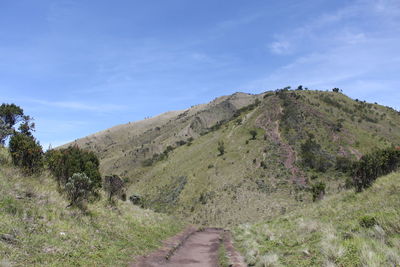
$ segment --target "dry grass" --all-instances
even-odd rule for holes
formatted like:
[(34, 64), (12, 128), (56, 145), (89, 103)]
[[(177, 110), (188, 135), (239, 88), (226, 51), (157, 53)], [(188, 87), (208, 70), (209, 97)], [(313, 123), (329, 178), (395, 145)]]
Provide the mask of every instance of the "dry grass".
[(68, 204), (65, 200), (57, 191), (55, 182), (47, 174), (31, 177), (25, 177), (12, 167), (2, 164), (0, 170), (0, 266), (119, 266), (124, 265), (131, 261), (135, 255), (140, 255), (159, 246), (162, 240), (176, 233), (182, 228), (182, 224), (173, 218), (136, 207), (127, 202), (119, 202), (117, 208), (108, 206), (107, 202), (104, 197), (101, 201), (92, 204), (88, 204), (86, 213), (76, 209), (65, 208)]
[[(265, 256), (276, 255), (277, 261), (273, 264), (288, 266), (400, 266), (400, 200), (400, 173), (394, 173), (379, 179), (370, 189), (358, 194), (351, 191), (342, 192), (335, 196), (330, 197), (318, 203), (310, 204), (306, 207), (294, 211), (286, 215), (277, 217), (272, 220), (252, 225), (243, 225), (236, 228), (234, 232), (237, 243), (241, 248), (249, 265), (264, 266)], [(371, 216), (376, 223), (370, 226), (361, 223)]]

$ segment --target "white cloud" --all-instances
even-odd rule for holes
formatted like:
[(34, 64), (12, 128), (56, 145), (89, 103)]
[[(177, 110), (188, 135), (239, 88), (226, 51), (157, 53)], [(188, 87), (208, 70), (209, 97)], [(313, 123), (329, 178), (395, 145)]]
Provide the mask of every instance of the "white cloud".
[(284, 54), (288, 54), (291, 53), (291, 46), (289, 42), (287, 41), (275, 41), (269, 46), (272, 53), (280, 55)]
[(329, 89), (335, 87), (341, 87), (348, 95), (359, 98), (388, 104), (398, 109), (400, 96), (400, 82), (398, 76), (400, 72), (400, 56), (398, 48), (400, 44), (400, 21), (395, 19), (389, 19), (385, 12), (397, 13), (400, 1), (380, 1), (383, 6), (377, 9), (375, 1), (367, 1), (359, 1), (332, 14), (325, 14), (307, 24), (277, 36), (277, 41), (271, 44), (271, 50), (277, 54), (283, 54), (286, 50), (290, 50), (290, 43), (296, 43), (296, 53), (291, 62), (256, 80), (249, 83), (246, 87), (256, 90), (281, 88), (288, 85), (296, 86), (300, 84), (313, 89)]

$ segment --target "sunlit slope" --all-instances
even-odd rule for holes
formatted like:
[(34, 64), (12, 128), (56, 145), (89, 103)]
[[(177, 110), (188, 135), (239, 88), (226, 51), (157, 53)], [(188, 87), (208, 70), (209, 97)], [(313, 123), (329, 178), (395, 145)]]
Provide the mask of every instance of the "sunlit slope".
[(241, 248), (247, 262), (251, 266), (372, 266), (400, 266), (400, 173), (394, 173), (387, 176), (379, 178), (371, 188), (361, 193), (356, 193), (352, 190), (342, 192), (316, 203), (311, 203), (300, 209), (264, 222), (242, 225), (234, 231), (237, 246)]
[[(289, 91), (283, 96), (272, 92), (265, 94), (260, 103), (206, 134), (196, 138), (190, 145), (180, 146), (168, 153), (168, 158), (155, 162), (152, 166), (132, 168), (127, 174), (133, 183), (129, 191), (143, 196), (145, 206), (161, 211), (174, 213), (198, 223), (222, 225), (229, 225), (271, 217), (286, 212), (311, 201), (311, 193), (307, 190), (314, 182), (321, 181), (327, 184), (327, 194), (334, 194), (343, 189), (346, 181), (345, 175), (337, 171), (335, 166), (337, 157), (356, 159), (366, 152), (378, 147), (383, 147), (400, 143), (400, 120), (398, 112), (382, 106), (355, 101), (342, 94), (312, 91)], [(311, 169), (302, 165), (301, 147), (311, 135), (320, 148), (317, 152), (324, 164), (324, 170)], [(220, 141), (224, 142), (225, 153), (219, 156), (218, 145)], [(258, 133), (253, 141), (250, 130), (254, 130)]]
[(241, 93), (237, 93), (232, 95), (220, 97), (207, 104), (198, 105), (182, 111), (172, 111), (150, 118), (141, 121), (120, 125), (74, 141), (75, 142), (66, 145), (76, 144), (82, 147), (87, 148), (97, 153), (101, 161), (101, 170), (103, 174), (116, 173), (124, 175), (133, 168), (141, 165), (142, 161), (156, 153), (160, 153), (169, 145), (174, 145), (180, 141), (185, 141), (191, 137), (195, 138), (217, 123), (230, 119), (236, 110), (253, 103), (256, 99), (262, 97), (249, 94)]
[(69, 204), (57, 191), (56, 183), (47, 175), (25, 177), (16, 169), (3, 162), (4, 157), (8, 154), (1, 148), (0, 163), (0, 266), (123, 266), (132, 261), (134, 255), (141, 255), (161, 245), (161, 241), (179, 231), (184, 226), (175, 219), (133, 206), (132, 203), (119, 201), (117, 207), (110, 207), (104, 197), (101, 201), (88, 205), (88, 210), (84, 213), (76, 209), (66, 208)]

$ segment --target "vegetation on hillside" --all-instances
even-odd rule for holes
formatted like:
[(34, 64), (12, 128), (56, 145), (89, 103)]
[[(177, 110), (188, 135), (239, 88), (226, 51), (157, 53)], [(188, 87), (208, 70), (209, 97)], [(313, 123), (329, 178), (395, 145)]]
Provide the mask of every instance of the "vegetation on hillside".
[[(170, 150), (166, 144), (163, 150), (168, 151), (167, 156), (147, 167), (134, 166), (120, 175), (127, 179), (129, 195), (136, 194), (141, 196), (140, 205), (160, 211), (172, 213), (189, 219), (194, 223), (225, 226), (272, 217), (284, 213), (341, 191), (353, 184), (351, 172), (353, 162), (375, 149), (383, 149), (400, 143), (400, 117), (398, 112), (390, 108), (353, 100), (336, 90), (332, 92), (301, 90), (292, 91), (286, 88), (256, 96), (257, 100), (235, 111), (230, 104), (223, 104), (227, 112), (231, 112), (231, 117), (209, 130), (200, 135), (193, 134), (190, 146), (177, 146)], [(174, 190), (176, 183), (176, 177), (186, 177), (185, 183), (180, 184), (178, 191)], [(191, 121), (189, 110), (184, 116), (189, 126)], [(182, 117), (167, 123), (180, 123)], [(151, 143), (160, 142), (156, 137)], [(164, 129), (162, 123), (159, 128)]]
[(241, 225), (234, 230), (236, 243), (241, 249), (246, 258), (247, 263), (251, 266), (369, 266), (400, 266), (400, 238), (399, 234), (400, 224), (400, 173), (393, 173), (377, 180), (375, 184), (361, 193), (357, 193), (353, 190), (343, 191), (322, 201), (309, 205), (284, 215), (252, 225), (248, 224)]
[(183, 226), (179, 221), (168, 216), (141, 209), (127, 202), (119, 202), (117, 206), (110, 206), (106, 196), (101, 193), (101, 200), (87, 204), (85, 211), (74, 208), (66, 208), (70, 202), (57, 192), (57, 184), (49, 173), (45, 172), (40, 175), (27, 176), (19, 170), (10, 165), (10, 158), (6, 149), (0, 149), (0, 264), (2, 266), (122, 266), (132, 261), (136, 255), (141, 255), (160, 246), (162, 240), (180, 231)]
[[(100, 189), (102, 185), (102, 178), (99, 171), (99, 160), (94, 153), (75, 146), (57, 150), (50, 150), (44, 156), (40, 143), (33, 137), (34, 125), (30, 117), (24, 114), (21, 108), (13, 104), (2, 104), (0, 108), (0, 187), (0, 266), (15, 266), (38, 265), (45, 266), (108, 266), (126, 264), (134, 257), (160, 245), (160, 241), (181, 229), (183, 225), (170, 217), (143, 210), (128, 203), (114, 201), (112, 197), (125, 191), (124, 184), (120, 178), (103, 179), (108, 198)], [(3, 145), (9, 139), (8, 150)]]

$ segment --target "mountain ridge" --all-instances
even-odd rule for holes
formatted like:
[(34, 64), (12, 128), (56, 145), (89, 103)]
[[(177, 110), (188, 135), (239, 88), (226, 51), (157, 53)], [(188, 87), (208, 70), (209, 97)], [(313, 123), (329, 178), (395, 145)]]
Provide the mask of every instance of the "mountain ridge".
[[(208, 103), (174, 113), (160, 124), (153, 124), (131, 139), (118, 137), (133, 135), (122, 128), (117, 131), (104, 131), (107, 142), (99, 143), (94, 139), (80, 139), (75, 144), (94, 151), (100, 156), (102, 173), (119, 174), (130, 182), (129, 194), (141, 195), (142, 206), (163, 212), (171, 213), (198, 224), (223, 226), (264, 219), (295, 209), (312, 201), (311, 187), (317, 183), (326, 183), (326, 195), (334, 194), (347, 186), (348, 175), (338, 165), (345, 164), (374, 149), (400, 144), (400, 117), (398, 112), (390, 108), (352, 99), (339, 92), (282, 89), (254, 95), (241, 93), (220, 97)], [(217, 153), (222, 141), (223, 153)]]

